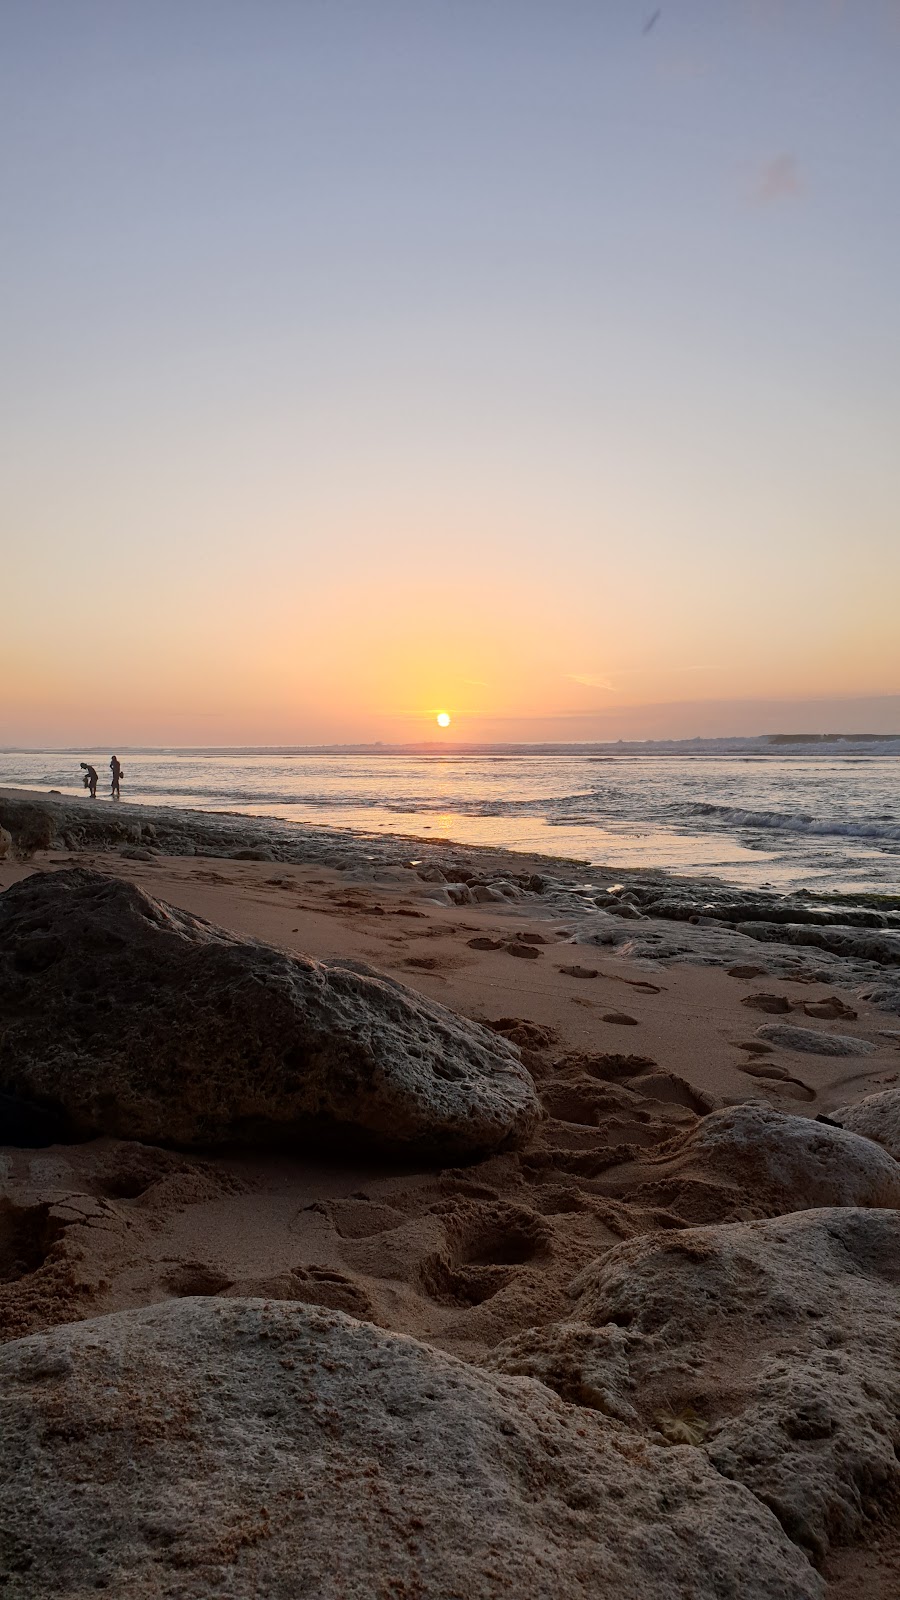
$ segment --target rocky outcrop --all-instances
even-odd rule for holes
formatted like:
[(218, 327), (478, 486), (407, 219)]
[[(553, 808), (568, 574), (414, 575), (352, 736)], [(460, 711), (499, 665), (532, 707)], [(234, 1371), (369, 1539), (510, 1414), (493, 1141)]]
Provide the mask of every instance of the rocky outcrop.
[(2, 860), (10, 854), (12, 846), (12, 837), (8, 830), (4, 827), (0, 825), (0, 860)]
[(580, 1275), (573, 1285), (573, 1322), (523, 1333), (499, 1346), (488, 1363), (496, 1371), (534, 1374), (571, 1400), (629, 1420), (649, 1437), (700, 1446), (725, 1478), (743, 1483), (775, 1512), (789, 1536), (818, 1559), (830, 1546), (859, 1536), (868, 1517), (891, 1504), (900, 1482), (900, 1212), (849, 1208), (811, 1211), (760, 1222), (659, 1233), (618, 1245)]
[[(401, 882), (410, 887), (426, 875), (438, 886), (448, 884), (472, 888), (476, 883), (496, 887), (501, 899), (546, 894), (558, 881), (539, 872), (521, 870), (528, 860), (517, 852), (451, 845), (448, 840), (415, 840), (416, 860), (409, 860), (409, 840), (388, 835), (363, 835), (352, 829), (318, 826), (310, 830), (274, 817), (257, 817), (124, 802), (120, 805), (90, 803), (88, 796), (36, 795), (26, 797), (0, 789), (0, 823), (12, 836), (14, 853), (26, 859), (39, 851), (107, 851), (135, 847), (169, 855), (324, 866), (352, 873), (355, 881)], [(565, 870), (571, 863), (552, 863)]]
[(232, 934), (151, 897), (132, 885), (83, 870), (31, 876), (0, 896), (0, 1010), (3, 1016), (0, 1092), (64, 1119), (70, 1138), (102, 1133), (152, 1143), (197, 1147), (236, 1141), (291, 1141), (304, 1134), (354, 1133), (383, 1145), (434, 1155), (473, 1155), (514, 1142), (528, 1132), (540, 1113), (534, 1087), (514, 1045), (387, 978), (351, 962), (329, 964), (289, 954)]
[(731, 898), (727, 890), (707, 896), (686, 897), (680, 888), (660, 893), (656, 890), (639, 892), (644, 909), (651, 916), (674, 920), (688, 921), (696, 917), (703, 917), (740, 926), (753, 923), (771, 926), (785, 925), (815, 927), (876, 928), (896, 927), (898, 922), (894, 915), (869, 906), (816, 906), (800, 900), (785, 899), (764, 891), (747, 891), (738, 899)]
[(491, 1600), (503, 1593), (538, 1600), (722, 1600), (822, 1600), (823, 1583), (758, 1497), (712, 1468), (701, 1451), (654, 1444), (596, 1413), (570, 1407), (532, 1380), (493, 1375), (344, 1315), (281, 1301), (191, 1299), (55, 1329), (8, 1345), (0, 1353), (0, 1402), (6, 1446), (0, 1467), (4, 1536), (0, 1548), (0, 1583), (11, 1600), (56, 1600), (99, 1591), (157, 1600), (191, 1599), (354, 1600), (401, 1594), (428, 1600)]
[[(694, 1222), (713, 1222), (763, 1218), (819, 1206), (900, 1207), (900, 1163), (866, 1137), (804, 1117), (787, 1115), (756, 1103), (745, 1103), (706, 1115), (692, 1129), (643, 1157), (644, 1181), (635, 1189), (633, 1163), (627, 1169), (629, 1198), (664, 1207)], [(617, 1179), (615, 1170), (605, 1182), (615, 1191)]]
[(900, 1207), (900, 1164), (865, 1138), (804, 1117), (787, 1115), (760, 1105), (744, 1104), (707, 1115), (683, 1140), (683, 1151), (708, 1171), (741, 1183), (767, 1205), (767, 1214), (818, 1207)]
[(756, 1031), (758, 1036), (765, 1041), (793, 1051), (830, 1057), (845, 1057), (871, 1054), (875, 1048), (873, 1044), (863, 1039), (850, 1035), (832, 1034), (791, 1024), (774, 1023), (761, 1025)]
[(840, 1108), (831, 1113), (833, 1120), (841, 1124), (843, 1128), (883, 1146), (900, 1163), (900, 1089), (894, 1088), (865, 1097), (854, 1104)]
[(891, 930), (879, 931), (866, 927), (821, 926), (765, 921), (746, 921), (737, 924), (737, 932), (764, 943), (785, 944), (817, 948), (841, 957), (873, 962), (887, 966), (900, 965), (900, 932)]

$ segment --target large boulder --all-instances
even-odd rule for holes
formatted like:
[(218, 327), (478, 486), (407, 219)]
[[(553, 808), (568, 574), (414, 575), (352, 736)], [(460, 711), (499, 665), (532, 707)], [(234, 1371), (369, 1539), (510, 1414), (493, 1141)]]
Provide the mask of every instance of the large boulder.
[(646, 1235), (613, 1248), (574, 1280), (572, 1322), (521, 1333), (494, 1349), (489, 1364), (497, 1371), (535, 1375), (571, 1400), (628, 1420), (647, 1437), (694, 1443), (726, 1478), (743, 1483), (774, 1511), (790, 1537), (819, 1560), (831, 1545), (861, 1536), (867, 1517), (889, 1508), (900, 1487), (900, 1212), (830, 1207), (769, 1220)]
[(101, 1590), (135, 1600), (297, 1600), (358, 1600), (404, 1595), (424, 1600), (493, 1600), (501, 1594), (568, 1600), (822, 1600), (823, 1583), (757, 1497), (712, 1469), (701, 1451), (655, 1445), (597, 1414), (568, 1406), (531, 1379), (491, 1376), (425, 1346), (337, 1313), (278, 1301), (190, 1299), (62, 1327), (7, 1345), (0, 1353), (0, 1413), (2, 1417), (0, 1585), (10, 1600), (67, 1600)]
[(832, 1118), (844, 1128), (858, 1135), (877, 1142), (887, 1150), (896, 1160), (900, 1161), (900, 1089), (892, 1088), (866, 1097), (853, 1104), (839, 1108), (831, 1113)]
[(835, 1126), (748, 1102), (708, 1114), (689, 1130), (606, 1178), (603, 1185), (614, 1192), (619, 1188), (642, 1203), (663, 1206), (690, 1222), (745, 1220), (822, 1206), (900, 1207), (900, 1163), (872, 1141)]
[(64, 1118), (70, 1138), (99, 1134), (186, 1147), (241, 1141), (291, 1140), (306, 1134), (355, 1133), (386, 1146), (424, 1154), (470, 1156), (513, 1143), (528, 1132), (540, 1114), (536, 1092), (514, 1045), (397, 983), (359, 965), (297, 957), (220, 929), (116, 879), (79, 869), (29, 877), (0, 896), (0, 1092)]

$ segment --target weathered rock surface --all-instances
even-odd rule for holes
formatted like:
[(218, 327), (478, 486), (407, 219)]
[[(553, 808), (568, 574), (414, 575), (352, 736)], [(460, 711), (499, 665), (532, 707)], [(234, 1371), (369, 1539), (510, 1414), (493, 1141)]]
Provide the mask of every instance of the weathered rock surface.
[(867, 1517), (892, 1504), (900, 1479), (900, 1212), (830, 1208), (758, 1222), (658, 1233), (616, 1246), (575, 1279), (573, 1322), (526, 1332), (498, 1346), (488, 1362), (494, 1370), (534, 1374), (570, 1399), (626, 1419), (631, 1411), (649, 1435), (688, 1440), (703, 1448), (724, 1477), (742, 1482), (775, 1512), (790, 1537), (819, 1559), (829, 1546), (861, 1535)]
[(900, 1208), (900, 1163), (868, 1138), (804, 1117), (787, 1115), (762, 1105), (745, 1103), (705, 1115), (693, 1128), (643, 1158), (648, 1178), (632, 1197), (670, 1208), (699, 1222), (761, 1218), (821, 1206)]
[(766, 1041), (794, 1051), (825, 1056), (848, 1056), (871, 1054), (876, 1046), (867, 1041), (850, 1035), (833, 1034), (785, 1023), (762, 1024), (756, 1031), (758, 1036)]
[(8, 830), (4, 827), (0, 825), (0, 860), (4, 859), (10, 852), (12, 847), (12, 837)]
[(900, 1164), (866, 1139), (808, 1118), (787, 1115), (761, 1105), (743, 1104), (707, 1115), (683, 1140), (684, 1147), (708, 1169), (739, 1178), (771, 1206), (786, 1211), (823, 1206), (900, 1208)]
[(102, 1133), (147, 1142), (204, 1147), (234, 1141), (289, 1140), (310, 1129), (354, 1131), (380, 1143), (424, 1153), (468, 1155), (497, 1148), (526, 1134), (540, 1113), (534, 1087), (515, 1046), (391, 980), (350, 962), (329, 964), (294, 956), (227, 932), (157, 900), (129, 884), (82, 870), (31, 876), (0, 895), (0, 1012), (3, 1016), (0, 1091), (64, 1117), (71, 1137)]
[(541, 856), (532, 864), (519, 853), (453, 844), (442, 839), (416, 841), (416, 861), (408, 860), (408, 842), (388, 835), (363, 834), (356, 830), (321, 826), (308, 830), (295, 823), (268, 818), (127, 803), (120, 806), (90, 804), (86, 796), (31, 796), (27, 798), (0, 789), (0, 822), (12, 835), (14, 853), (27, 858), (39, 850), (113, 850), (125, 845), (151, 846), (166, 855), (258, 860), (324, 866), (352, 873), (356, 881), (396, 881), (394, 874), (407, 886), (419, 880), (419, 868), (433, 869), (436, 884), (495, 884), (505, 900), (504, 883), (514, 896), (524, 892), (542, 896), (554, 887), (557, 880), (535, 870), (535, 866), (557, 865), (569, 877), (571, 864)]
[(135, 1600), (296, 1600), (362, 1600), (400, 1594), (427, 1600), (492, 1600), (505, 1593), (543, 1600), (724, 1600), (822, 1600), (823, 1583), (759, 1499), (711, 1468), (702, 1451), (653, 1445), (619, 1423), (567, 1405), (530, 1379), (495, 1376), (335, 1312), (272, 1301), (192, 1299), (67, 1326), (8, 1345), (0, 1353), (0, 1401), (6, 1446), (0, 1466), (4, 1535), (0, 1548), (0, 1581), (11, 1600), (66, 1600), (102, 1589)]
[(805, 924), (742, 921), (737, 924), (737, 932), (764, 943), (770, 942), (818, 948), (839, 956), (865, 960), (888, 966), (900, 965), (900, 932), (836, 926), (809, 926)]
[(871, 907), (843, 905), (839, 907), (818, 906), (799, 900), (784, 899), (770, 892), (748, 890), (738, 899), (733, 899), (727, 886), (707, 896), (685, 897), (681, 888), (660, 893), (654, 890), (640, 894), (645, 909), (651, 916), (684, 921), (699, 915), (736, 925), (755, 923), (771, 926), (818, 927), (830, 928), (836, 926), (879, 929), (897, 925), (888, 914)]
[(840, 1108), (831, 1113), (833, 1119), (852, 1132), (875, 1142), (883, 1147), (900, 1163), (900, 1089), (893, 1088), (864, 1098), (854, 1104)]

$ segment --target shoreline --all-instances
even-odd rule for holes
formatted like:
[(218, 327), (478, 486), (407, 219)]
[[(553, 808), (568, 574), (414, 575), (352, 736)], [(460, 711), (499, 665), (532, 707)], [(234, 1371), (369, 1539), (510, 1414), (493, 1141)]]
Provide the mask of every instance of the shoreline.
[(393, 862), (399, 845), (415, 845), (417, 858), (451, 855), (454, 859), (502, 863), (539, 870), (554, 867), (575, 876), (589, 874), (695, 888), (698, 895), (710, 889), (727, 891), (733, 897), (763, 903), (823, 902), (848, 907), (883, 907), (890, 913), (896, 912), (900, 929), (900, 892), (801, 889), (793, 892), (769, 888), (749, 888), (718, 873), (683, 872), (652, 864), (636, 867), (594, 862), (582, 857), (460, 841), (451, 838), (396, 831), (387, 832), (235, 811), (128, 801), (116, 802), (104, 797), (93, 803), (86, 797), (43, 790), (0, 786), (0, 826), (4, 806), (45, 808), (56, 822), (65, 813), (58, 835), (69, 833), (80, 843), (139, 843), (142, 837), (169, 848), (169, 853), (226, 855), (228, 845), (270, 847), (274, 859), (304, 861), (321, 857), (309, 844), (329, 844), (350, 863), (356, 857), (369, 864), (381, 858)]
[[(900, 818), (896, 805), (896, 762), (831, 754), (821, 758), (771, 756), (761, 767), (757, 757), (712, 755), (666, 763), (647, 755), (610, 765), (582, 753), (551, 761), (535, 755), (508, 758), (386, 755), (378, 761), (350, 754), (337, 762), (301, 752), (291, 759), (239, 751), (207, 756), (141, 753), (129, 756), (122, 803), (275, 819), (292, 824), (430, 840), (436, 833), (460, 845), (587, 861), (607, 870), (655, 867), (679, 877), (716, 877), (752, 888), (872, 894), (896, 892)], [(68, 757), (47, 752), (26, 758), (0, 757), (0, 786), (24, 786), (35, 794), (57, 790), (71, 802), (84, 798), (81, 778)]]
[(7, 859), (27, 861), (44, 852), (50, 862), (66, 851), (76, 855), (117, 852), (127, 860), (151, 860), (157, 856), (230, 861), (255, 861), (332, 870), (355, 883), (383, 883), (399, 872), (401, 882), (431, 885), (427, 892), (440, 903), (457, 906), (522, 901), (539, 920), (567, 920), (574, 942), (622, 949), (631, 959), (653, 962), (679, 960), (717, 967), (753, 959), (771, 973), (820, 973), (825, 980), (866, 990), (883, 1010), (900, 1014), (900, 895), (797, 893), (742, 888), (716, 876), (681, 875), (659, 867), (612, 869), (573, 858), (547, 856), (406, 834), (381, 834), (232, 813), (90, 800), (23, 790), (0, 789), (0, 826), (11, 836)]
[[(294, 760), (247, 757), (238, 752), (232, 757), (185, 761), (156, 755), (130, 757), (123, 806), (235, 816), (311, 829), (429, 841), (436, 835), (459, 846), (590, 862), (605, 870), (655, 868), (677, 877), (708, 878), (786, 893), (892, 894), (897, 891), (900, 814), (896, 807), (896, 766), (848, 757), (796, 762), (777, 757), (778, 770), (762, 773), (749, 758), (704, 757), (698, 771), (688, 761), (672, 770), (646, 756), (616, 776), (582, 756), (548, 764), (540, 758), (496, 764), (494, 758), (425, 761), (392, 756), (379, 763), (349, 757), (337, 767), (315, 756)], [(65, 757), (46, 754), (26, 760), (0, 759), (0, 784), (45, 797), (49, 790), (75, 806), (85, 798), (79, 777)], [(98, 805), (108, 807), (105, 779)]]

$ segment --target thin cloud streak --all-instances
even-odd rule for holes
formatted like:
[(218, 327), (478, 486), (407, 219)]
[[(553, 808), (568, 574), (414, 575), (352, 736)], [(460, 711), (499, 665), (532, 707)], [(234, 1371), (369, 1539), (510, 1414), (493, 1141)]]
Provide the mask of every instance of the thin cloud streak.
[(788, 153), (782, 153), (765, 163), (759, 170), (753, 192), (755, 200), (759, 203), (765, 205), (798, 198), (803, 193), (804, 183), (795, 157)]
[(588, 674), (566, 674), (567, 681), (571, 681), (586, 687), (597, 688), (611, 692), (615, 692), (615, 686), (608, 677)]

